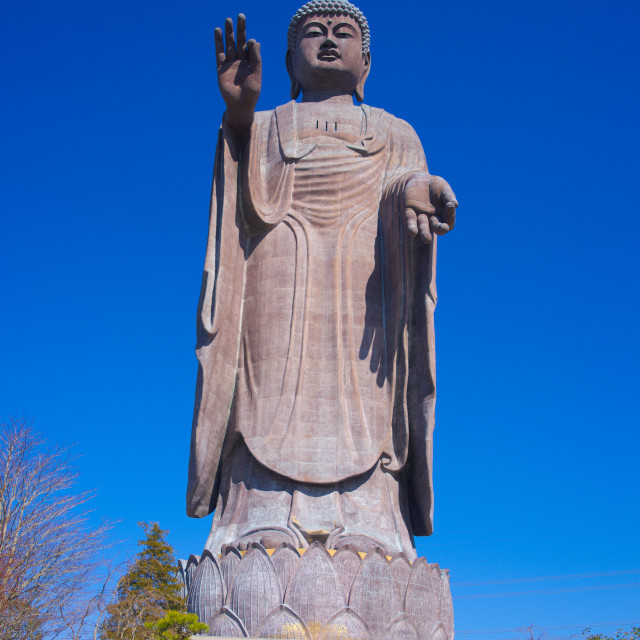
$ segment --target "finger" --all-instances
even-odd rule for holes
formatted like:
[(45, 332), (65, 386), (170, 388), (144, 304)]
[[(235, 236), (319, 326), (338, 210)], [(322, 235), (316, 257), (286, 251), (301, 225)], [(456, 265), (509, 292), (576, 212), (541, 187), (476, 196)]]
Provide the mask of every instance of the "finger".
[(405, 215), (407, 224), (407, 228), (410, 235), (414, 238), (418, 233), (418, 229), (417, 218), (415, 210), (411, 208), (405, 208)]
[(251, 69), (255, 72), (260, 73), (262, 68), (262, 62), (260, 50), (260, 43), (256, 42), (256, 41), (252, 39), (247, 42), (248, 53)]
[(456, 210), (457, 202), (448, 202), (440, 213), (440, 216), (444, 222), (448, 225), (450, 231), (455, 227), (456, 214)]
[(430, 228), (430, 219), (427, 215), (423, 214), (418, 214), (418, 225), (420, 232), (420, 236), (422, 240), (426, 245), (432, 242), (432, 236)]
[(453, 206), (454, 208), (458, 206), (458, 202), (453, 191), (448, 183), (444, 182), (440, 195), (440, 202), (445, 206)]
[(245, 14), (239, 13), (237, 19), (237, 42), (236, 44), (237, 56), (242, 59), (246, 58), (246, 19)]
[(227, 62), (231, 62), (236, 61), (237, 55), (234, 30), (233, 26), (233, 22), (231, 18), (227, 18), (225, 21), (226, 51)]
[(225, 62), (224, 46), (223, 39), (222, 31), (220, 28), (216, 28), (214, 32), (214, 36), (216, 56), (216, 60), (218, 68)]
[(450, 229), (449, 225), (438, 220), (437, 216), (431, 216), (429, 219), (429, 225), (433, 232), (439, 235), (443, 235), (449, 231)]

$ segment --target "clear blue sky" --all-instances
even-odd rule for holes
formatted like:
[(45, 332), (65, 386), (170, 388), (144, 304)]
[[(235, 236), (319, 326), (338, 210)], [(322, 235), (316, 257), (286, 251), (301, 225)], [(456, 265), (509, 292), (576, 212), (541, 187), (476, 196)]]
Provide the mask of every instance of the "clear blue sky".
[[(464, 636), (463, 630), (577, 627), (548, 633), (565, 639), (587, 624), (640, 621), (638, 341), (640, 200), (638, 193), (639, 93), (638, 4), (630, 2), (384, 2), (369, 0), (361, 5), (371, 24), (373, 62), (364, 100), (409, 121), (421, 136), (431, 170), (449, 179), (460, 199), (459, 227), (439, 244), (439, 305), (436, 316), (439, 390), (435, 442), (436, 534), (418, 541), (419, 552), (451, 569), (458, 637), (504, 640), (519, 636), (515, 631)], [(0, 14), (2, 155), (0, 253), (3, 311), (0, 317), (0, 415), (27, 415), (51, 441), (78, 444), (82, 487), (97, 487), (96, 515), (121, 520), (114, 535), (125, 540), (123, 552), (135, 550), (137, 520), (158, 520), (182, 557), (202, 549), (211, 520), (188, 520), (183, 510), (195, 375), (195, 314), (204, 255), (214, 144), (223, 108), (215, 78), (213, 28), (241, 10), (247, 14), (249, 34), (262, 42), (265, 87), (258, 108), (269, 109), (289, 99), (284, 57), (287, 24), (298, 3), (123, 1), (22, 2), (5, 2)], [(530, 582), (534, 577), (603, 573), (572, 579)], [(467, 585), (460, 583), (517, 579), (528, 581)], [(467, 599), (460, 595), (529, 594)]]

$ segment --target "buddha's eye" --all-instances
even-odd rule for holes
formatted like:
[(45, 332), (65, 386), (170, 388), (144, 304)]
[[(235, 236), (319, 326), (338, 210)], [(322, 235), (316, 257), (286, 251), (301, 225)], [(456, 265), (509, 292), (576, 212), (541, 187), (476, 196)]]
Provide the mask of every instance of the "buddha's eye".
[(334, 33), (334, 36), (338, 38), (353, 38), (354, 36), (350, 32), (344, 31), (339, 31), (341, 32)]
[(320, 37), (324, 34), (319, 30), (315, 29), (311, 30), (309, 30), (305, 33), (304, 37), (307, 38), (316, 37)]

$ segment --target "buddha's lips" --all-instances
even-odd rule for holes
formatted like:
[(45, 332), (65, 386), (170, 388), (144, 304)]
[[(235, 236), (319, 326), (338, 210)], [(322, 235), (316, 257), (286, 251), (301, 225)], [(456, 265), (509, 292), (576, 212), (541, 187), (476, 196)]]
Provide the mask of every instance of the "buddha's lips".
[(341, 57), (338, 51), (333, 49), (328, 49), (322, 51), (318, 53), (318, 59), (323, 60), (333, 60), (338, 59)]

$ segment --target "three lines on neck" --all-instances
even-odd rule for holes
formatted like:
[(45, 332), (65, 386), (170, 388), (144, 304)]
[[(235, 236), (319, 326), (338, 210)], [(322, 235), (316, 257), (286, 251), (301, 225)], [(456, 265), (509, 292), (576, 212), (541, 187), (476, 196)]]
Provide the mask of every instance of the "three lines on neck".
[[(329, 122), (325, 120), (325, 131), (329, 131)], [(338, 131), (338, 124), (339, 123), (335, 122), (333, 123), (334, 127), (334, 131)], [(320, 121), (316, 119), (316, 129), (320, 129)]]

